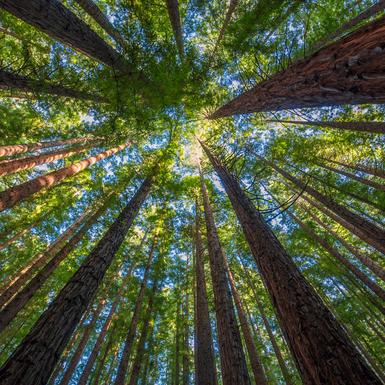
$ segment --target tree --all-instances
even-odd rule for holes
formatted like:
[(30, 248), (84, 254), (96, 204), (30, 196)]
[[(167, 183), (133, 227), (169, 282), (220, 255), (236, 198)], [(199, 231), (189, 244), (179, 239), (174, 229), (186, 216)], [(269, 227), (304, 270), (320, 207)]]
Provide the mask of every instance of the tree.
[(181, 22), (180, 18), (179, 9), (179, 5), (178, 0), (166, 0), (166, 3), (169, 16), (171, 24), (179, 55), (182, 60), (184, 56), (184, 51), (183, 42)]

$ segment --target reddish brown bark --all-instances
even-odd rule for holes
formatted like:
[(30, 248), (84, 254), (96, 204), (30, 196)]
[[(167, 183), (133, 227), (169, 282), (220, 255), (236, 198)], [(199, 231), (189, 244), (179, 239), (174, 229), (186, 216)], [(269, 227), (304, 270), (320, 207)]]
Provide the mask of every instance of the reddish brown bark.
[(112, 261), (114, 256), (119, 249), (139, 210), (150, 191), (153, 181), (153, 176), (149, 175), (142, 184), (133, 197), (96, 246), (78, 270), (39, 319), (28, 334), (0, 369), (0, 381), (2, 385), (11, 385), (27, 383), (38, 385), (42, 385), (47, 382), (60, 356), (84, 312), (93, 298), (99, 285)]
[(211, 326), (210, 321), (206, 285), (206, 281), (203, 261), (204, 253), (201, 236), (200, 227), (200, 219), (199, 206), (196, 205), (195, 247), (195, 290), (196, 302), (195, 306), (196, 310), (195, 319), (195, 385), (217, 385), (217, 379), (215, 362)]
[(385, 254), (385, 231), (376, 225), (367, 220), (330, 199), (299, 179), (293, 176), (278, 166), (271, 162), (264, 159), (260, 158), (269, 165), (276, 171), (299, 188), (314, 198), (333, 213), (344, 221), (344, 226), (348, 228), (354, 234), (367, 243), (381, 252)]
[(126, 70), (125, 60), (121, 57), (119, 53), (112, 48), (94, 32), (80, 19), (64, 6), (57, 0), (0, 0), (0, 7), (1, 7), (27, 23), (32, 25), (43, 32), (78, 51), (107, 65), (119, 69)]
[(200, 173), (201, 183), (201, 191), (203, 199), (206, 223), (209, 257), (212, 281), (213, 285), (214, 299), (215, 309), (217, 321), (217, 330), (221, 363), (222, 379), (223, 385), (251, 385), (248, 373), (245, 356), (243, 351), (240, 332), (238, 327), (227, 276), (224, 257), (217, 232), (208, 195), (202, 173)]
[[(18, 90), (24, 92), (36, 94), (46, 94), (55, 96), (66, 97), (83, 100), (87, 100), (99, 103), (105, 103), (109, 101), (105, 98), (100, 96), (58, 85), (51, 84), (45, 81), (31, 79), (27, 77), (14, 73), (2, 70), (0, 70), (0, 89), (9, 90)], [(1, 1), (0, 6), (1, 8)]]
[(35, 167), (39, 165), (53, 162), (53, 161), (65, 158), (75, 154), (78, 154), (92, 147), (91, 145), (79, 146), (81, 147), (71, 148), (65, 149), (39, 155), (21, 158), (10, 160), (5, 163), (0, 163), (0, 176), (3, 176), (29, 169)]
[(107, 150), (96, 155), (75, 163), (71, 165), (36, 178), (6, 190), (0, 193), (0, 211), (10, 208), (27, 198), (44, 189), (51, 188), (63, 180), (78, 173), (96, 163), (122, 150), (130, 144), (126, 143), (117, 147)]
[(130, 357), (131, 357), (134, 340), (137, 331), (137, 327), (140, 317), (141, 310), (142, 308), (150, 270), (154, 256), (157, 240), (156, 242), (156, 238), (152, 243), (144, 274), (136, 301), (135, 306), (128, 330), (124, 344), (122, 355), (120, 360), (117, 374), (115, 380), (114, 385), (124, 385), (128, 367)]
[(261, 215), (235, 179), (210, 151), (206, 145), (202, 144), (204, 150), (209, 158), (227, 193), (240, 223), (244, 231), (245, 236), (276, 310), (279, 321), (301, 375), (304, 385), (360, 385), (364, 383), (368, 385), (378, 385), (382, 383), (369, 367), (348, 337), (345, 331), (302, 275), (275, 236), (265, 223)]
[(382, 17), (360, 28), (339, 41), (324, 48), (305, 59), (297, 61), (288, 68), (274, 75), (250, 89), (218, 109), (209, 117), (212, 119), (239, 114), (267, 111), (274, 111), (309, 107), (332, 106), (346, 104), (385, 103), (385, 80), (382, 75), (385, 68), (384, 59), (385, 53), (382, 48), (382, 43), (385, 38), (385, 16)]
[(303, 125), (319, 127), (326, 128), (332, 128), (360, 132), (368, 132), (378, 134), (385, 134), (385, 123), (381, 122), (355, 122), (325, 121), (302, 121), (280, 120), (265, 120), (267, 122)]
[(74, 138), (70, 139), (53, 141), (36, 143), (24, 144), (19, 144), (0, 146), (0, 157), (7, 156), (11, 156), (16, 154), (34, 151), (40, 149), (61, 146), (74, 144), (79, 143), (85, 143), (97, 140), (100, 140), (96, 138), (86, 137), (81, 138)]
[(169, 15), (170, 20), (172, 27), (174, 36), (178, 50), (180, 58), (183, 59), (184, 53), (183, 41), (182, 32), (181, 21), (179, 11), (179, 5), (178, 0), (166, 0), (167, 8)]
[(259, 385), (267, 385), (268, 383), (258, 352), (256, 348), (252, 333), (243, 306), (242, 301), (238, 292), (235, 285), (234, 278), (230, 269), (228, 263), (226, 255), (224, 255), (226, 268), (228, 275), (232, 293), (237, 310), (240, 326), (242, 331), (249, 357), (250, 364), (254, 375), (255, 383)]

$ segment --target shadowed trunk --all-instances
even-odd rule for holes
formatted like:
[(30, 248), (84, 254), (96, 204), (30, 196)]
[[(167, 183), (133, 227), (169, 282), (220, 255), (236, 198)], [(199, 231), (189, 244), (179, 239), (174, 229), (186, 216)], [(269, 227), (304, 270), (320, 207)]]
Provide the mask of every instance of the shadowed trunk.
[(226, 271), (224, 256), (218, 236), (203, 176), (200, 170), (201, 187), (201, 191), (203, 199), (206, 224), (209, 256), (214, 296), (214, 300), (217, 323), (217, 333), (218, 337), (223, 385), (251, 385), (248, 373), (245, 356), (243, 351), (240, 332), (238, 328)]
[(246, 238), (268, 291), (275, 307), (279, 321), (303, 380), (304, 385), (363, 385), (380, 385), (381, 381), (369, 367), (356, 348), (349, 339), (345, 331), (302, 275), (290, 257), (266, 224), (248, 196), (244, 192), (237, 181), (210, 151), (208, 147), (202, 143), (203, 148), (223, 184), (243, 230)]
[(76, 50), (109, 66), (122, 70), (127, 70), (124, 59), (119, 54), (94, 32), (79, 18), (57, 0), (0, 0), (0, 6), (15, 16), (32, 25), (56, 40), (58, 40)]
[[(7, 90), (18, 90), (24, 92), (36, 94), (46, 94), (56, 96), (92, 101), (98, 103), (107, 103), (108, 101), (106, 98), (85, 92), (58, 85), (54, 85), (46, 82), (47, 81), (36, 80), (14, 73), (2, 70), (0, 70), (0, 89)], [(0, 8), (1, 6), (1, 0), (0, 2)]]
[(179, 11), (179, 5), (178, 0), (166, 0), (167, 8), (169, 16), (173, 31), (174, 36), (179, 54), (180, 58), (183, 59), (184, 53), (183, 41), (182, 32), (181, 21)]
[(385, 180), (385, 170), (374, 167), (371, 167), (363, 164), (357, 163), (353, 165), (347, 164), (343, 162), (333, 160), (329, 159), (324, 159), (329, 162), (348, 168), (352, 169), (358, 172), (363, 172), (377, 177), (384, 178)]
[(211, 119), (240, 114), (267, 111), (272, 111), (348, 104), (385, 103), (385, 78), (381, 75), (385, 68), (384, 52), (382, 48), (382, 43), (385, 38), (385, 16), (360, 28), (343, 39), (324, 48), (305, 59), (299, 60), (294, 63), (288, 68), (272, 76), (221, 107), (210, 116)]
[(152, 243), (144, 273), (143, 277), (136, 301), (134, 310), (127, 333), (121, 358), (119, 364), (118, 371), (115, 380), (114, 385), (124, 385), (128, 367), (131, 354), (139, 320), (147, 285), (147, 281), (149, 277), (149, 274), (153, 259), (156, 247), (157, 241), (155, 238)]
[(212, 336), (207, 296), (206, 283), (203, 258), (204, 254), (200, 229), (200, 220), (199, 205), (196, 206), (195, 247), (195, 302), (196, 311), (195, 318), (195, 385), (217, 385), (217, 379)]
[(39, 319), (28, 334), (0, 369), (0, 378), (3, 385), (12, 385), (26, 383), (37, 385), (44, 385), (48, 380), (66, 345), (84, 312), (94, 297), (97, 289), (112, 261), (114, 256), (119, 249), (150, 190), (153, 183), (153, 176), (149, 175), (144, 181), (133, 197), (74, 275)]
[(0, 193), (0, 212), (15, 205), (40, 191), (54, 186), (63, 180), (78, 173), (99, 161), (111, 156), (127, 147), (131, 143), (127, 143), (108, 150), (68, 166), (31, 180), (14, 187), (8, 189)]

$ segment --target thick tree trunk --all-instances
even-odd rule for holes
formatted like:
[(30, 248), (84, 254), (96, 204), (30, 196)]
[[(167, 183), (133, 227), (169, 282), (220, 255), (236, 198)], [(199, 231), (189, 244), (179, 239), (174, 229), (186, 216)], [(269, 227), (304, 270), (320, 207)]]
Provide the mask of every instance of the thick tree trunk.
[(27, 383), (37, 385), (44, 385), (48, 380), (65, 346), (84, 312), (95, 295), (97, 289), (112, 261), (114, 256), (119, 249), (139, 210), (150, 191), (153, 181), (153, 175), (147, 177), (133, 197), (82, 265), (61, 291), (49, 307), (42, 315), (15, 351), (0, 369), (0, 384), (5, 385), (11, 385)]
[[(58, 85), (53, 85), (44, 81), (31, 79), (27, 77), (3, 70), (0, 70), (0, 89), (7, 90), (18, 90), (24, 92), (36, 94), (46, 94), (56, 96), (92, 101), (98, 103), (107, 103), (108, 101), (106, 98), (88, 93), (86, 92), (73, 89)], [(1, 0), (0, 2), (0, 8), (1, 6)]]
[(0, 163), (0, 176), (3, 176), (29, 169), (38, 166), (38, 165), (50, 163), (56, 160), (62, 159), (68, 157), (72, 155), (81, 153), (88, 149), (92, 148), (92, 145), (79, 146), (81, 147), (71, 148), (65, 149), (39, 155), (21, 158), (10, 160), (5, 163)]
[(319, 127), (326, 128), (331, 128), (351, 131), (360, 132), (368, 132), (378, 134), (385, 134), (385, 123), (381, 122), (351, 122), (329, 121), (302, 121), (280, 120), (265, 120), (268, 122), (302, 125)]
[(227, 276), (223, 251), (218, 236), (205, 184), (202, 173), (200, 171), (201, 185), (201, 190), (203, 199), (206, 224), (209, 256), (214, 296), (214, 300), (217, 322), (217, 330), (221, 363), (222, 379), (223, 385), (251, 385), (248, 373), (245, 356), (243, 351), (240, 332), (237, 323)]
[(85, 137), (80, 138), (75, 138), (64, 140), (45, 142), (25, 144), (19, 144), (0, 146), (0, 157), (7, 156), (11, 156), (16, 154), (35, 151), (41, 149), (69, 145), (80, 143), (84, 143), (96, 141), (100, 140), (99, 138)]
[(0, 193), (0, 211), (10, 208), (27, 198), (44, 189), (51, 188), (63, 180), (78, 173), (99, 161), (111, 156), (127, 147), (130, 143), (126, 143), (117, 147), (107, 150), (96, 155), (75, 163), (71, 165), (36, 178), (6, 190)]
[(184, 51), (183, 42), (181, 22), (179, 11), (179, 5), (178, 0), (166, 0), (167, 8), (169, 15), (170, 20), (172, 27), (174, 36), (179, 54), (180, 58), (183, 59), (184, 55)]
[(247, 319), (240, 296), (236, 288), (233, 276), (231, 271), (229, 267), (226, 255), (224, 255), (226, 268), (229, 279), (230, 284), (232, 293), (237, 310), (240, 326), (242, 331), (249, 357), (250, 364), (254, 375), (255, 383), (259, 385), (269, 385), (257, 350), (254, 342), (252, 332), (248, 323)]
[[(41, 267), (52, 257), (58, 252), (65, 242), (69, 240), (84, 223), (88, 218), (90, 214), (90, 210), (86, 210), (71, 226), (50, 245), (44, 253), (40, 253), (33, 257), (31, 261), (14, 275), (10, 276), (4, 283), (2, 286), (3, 291), (0, 297), (0, 308), (1, 308), (10, 301), (13, 296), (24, 286), (37, 270)], [(0, 330), (2, 330), (1, 326)]]
[(310, 195), (318, 201), (337, 216), (341, 218), (348, 227), (347, 227), (351, 232), (370, 245), (379, 251), (385, 254), (385, 231), (379, 227), (330, 199), (299, 179), (293, 176), (273, 163), (262, 158), (259, 158), (269, 165), (276, 171), (303, 191)]
[(269, 79), (260, 83), (215, 111), (210, 117), (212, 119), (239, 114), (267, 111), (276, 111), (281, 110), (350, 104), (385, 103), (385, 80), (382, 75), (385, 68), (384, 53), (381, 45), (385, 38), (385, 15), (380, 18), (366, 25), (341, 40), (326, 47), (315, 53), (306, 59), (299, 60), (286, 69), (274, 75)]
[(275, 307), (280, 324), (288, 342), (302, 378), (304, 385), (363, 385), (379, 385), (382, 383), (368, 366), (348, 337), (345, 331), (302, 275), (275, 236), (265, 223), (261, 215), (235, 179), (219, 162), (212, 154), (206, 145), (202, 144), (203, 148), (222, 182), (244, 231), (245, 236)]
[(129, 48), (127, 43), (118, 31), (113, 26), (108, 19), (95, 3), (91, 0), (75, 0), (78, 5), (89, 15), (112, 37), (121, 47), (127, 49)]
[(195, 294), (196, 298), (195, 331), (195, 385), (217, 385), (217, 379), (212, 336), (207, 296), (206, 283), (203, 258), (204, 256), (204, 251), (202, 243), (200, 228), (200, 219), (199, 206), (196, 204), (195, 248)]
[(105, 210), (109, 202), (108, 198), (106, 202), (93, 214), (88, 216), (81, 222), (82, 226), (73, 237), (69, 239), (68, 243), (57, 252), (53, 257), (32, 279), (21, 291), (17, 293), (13, 299), (0, 311), (0, 331), (4, 329), (44, 284), (64, 259), (73, 251), (89, 230), (96, 222)]
[(0, 0), (0, 6), (17, 17), (32, 25), (43, 32), (78, 51), (107, 65), (122, 70), (127, 70), (124, 60), (117, 51), (112, 48), (94, 32), (79, 18), (64, 6), (57, 0)]
[(131, 356), (134, 341), (137, 330), (137, 326), (139, 321), (144, 298), (150, 271), (157, 243), (156, 238), (152, 243), (144, 273), (139, 292), (136, 301), (135, 306), (128, 330), (126, 337), (122, 354), (119, 364), (118, 371), (115, 380), (114, 385), (124, 385), (130, 358)]

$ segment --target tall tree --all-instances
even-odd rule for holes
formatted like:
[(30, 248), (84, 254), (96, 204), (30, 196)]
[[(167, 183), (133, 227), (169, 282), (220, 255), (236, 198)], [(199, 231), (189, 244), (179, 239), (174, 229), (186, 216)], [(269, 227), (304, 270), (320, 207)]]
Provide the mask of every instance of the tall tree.
[(273, 233), (268, 227), (248, 196), (244, 192), (235, 178), (217, 159), (206, 145), (202, 143), (203, 148), (220, 179), (225, 189), (243, 230), (248, 243), (276, 309), (279, 321), (299, 370), (304, 384), (309, 385), (319, 385), (327, 383), (331, 385), (358, 385), (363, 383), (379, 385), (381, 382), (362, 357), (347, 335), (345, 331), (302, 275)]
[(133, 197), (90, 254), (79, 269), (69, 281), (49, 307), (42, 315), (21, 343), (0, 369), (0, 380), (2, 385), (20, 383), (46, 384), (64, 348), (86, 308), (93, 298), (99, 285), (132, 224), (139, 210), (149, 193), (155, 176), (151, 173), (144, 181)]
[(179, 1), (177, 0), (166, 0), (166, 3), (169, 16), (173, 31), (174, 36), (179, 54), (180, 58), (183, 59), (184, 55), (183, 39), (181, 22), (179, 10)]
[(330, 159), (324, 159), (329, 162), (334, 163), (341, 166), (352, 169), (358, 172), (363, 172), (377, 177), (384, 178), (385, 178), (385, 172), (384, 170), (379, 168), (366, 165), (361, 163), (349, 164), (343, 162)]

